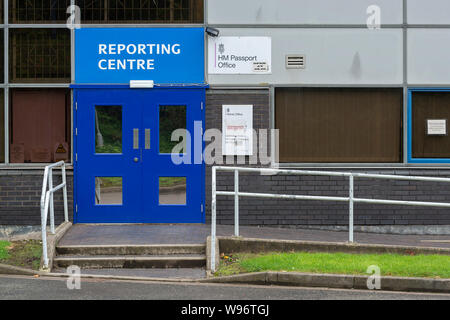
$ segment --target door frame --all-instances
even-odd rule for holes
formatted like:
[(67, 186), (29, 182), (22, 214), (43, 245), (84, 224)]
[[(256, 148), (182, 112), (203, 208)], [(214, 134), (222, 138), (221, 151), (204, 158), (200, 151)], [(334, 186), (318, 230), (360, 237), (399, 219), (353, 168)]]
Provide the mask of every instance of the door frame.
[[(77, 190), (78, 186), (78, 163), (77, 159), (78, 147), (78, 138), (77, 134), (78, 122), (77, 94), (79, 90), (88, 89), (108, 89), (112, 90), (117, 89), (127, 89), (134, 90), (128, 85), (104, 85), (90, 84), (86, 85), (76, 84), (71, 84), (70, 87), (73, 92), (72, 96), (73, 124), (73, 130), (72, 134), (73, 138), (73, 177), (74, 175), (73, 184), (73, 223), (78, 224), (78, 194)], [(205, 131), (205, 117), (206, 95), (206, 91), (209, 87), (209, 85), (155, 85), (155, 88), (160, 89), (173, 90), (188, 89), (203, 89), (203, 98), (201, 102), (202, 139), (202, 153), (205, 148), (205, 142), (203, 139), (203, 135)], [(202, 208), (200, 224), (206, 224), (206, 209), (205, 188), (206, 180), (205, 182), (206, 172), (205, 160), (202, 154), (201, 183), (201, 206)], [(191, 143), (195, 143), (193, 139)], [(148, 90), (152, 90), (150, 87)]]
[(412, 116), (413, 108), (413, 93), (418, 92), (450, 92), (450, 88), (436, 87), (412, 87), (408, 88), (407, 99), (407, 162), (411, 164), (450, 164), (450, 158), (413, 158), (413, 120)]

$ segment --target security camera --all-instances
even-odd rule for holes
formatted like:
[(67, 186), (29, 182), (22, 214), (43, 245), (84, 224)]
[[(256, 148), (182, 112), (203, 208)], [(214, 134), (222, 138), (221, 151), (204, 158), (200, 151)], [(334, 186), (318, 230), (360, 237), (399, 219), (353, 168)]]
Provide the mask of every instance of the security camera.
[(209, 27), (207, 27), (206, 30), (206, 32), (209, 36), (214, 37), (218, 37), (220, 33), (221, 32), (217, 29)]

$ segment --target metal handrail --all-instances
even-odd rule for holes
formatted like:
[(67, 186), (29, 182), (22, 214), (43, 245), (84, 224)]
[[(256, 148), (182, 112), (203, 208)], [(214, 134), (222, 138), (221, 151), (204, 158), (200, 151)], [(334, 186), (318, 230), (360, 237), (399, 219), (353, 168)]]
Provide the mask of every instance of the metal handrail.
[[(66, 169), (64, 160), (45, 167), (41, 197), (40, 203), (41, 217), (41, 224), (42, 240), (44, 269), (48, 269), (49, 265), (47, 246), (47, 227), (48, 211), (50, 208), (50, 233), (55, 234), (54, 204), (53, 193), (63, 188), (64, 215), (66, 223), (69, 221), (68, 214), (67, 191)], [(62, 175), (62, 183), (54, 188), (53, 183), (53, 169), (57, 167), (61, 167)]]
[[(211, 271), (215, 272), (216, 264), (216, 209), (216, 202), (217, 196), (234, 196), (234, 202), (235, 206), (234, 211), (234, 235), (239, 237), (239, 197), (274, 198), (296, 200), (311, 200), (322, 201), (345, 202), (349, 202), (349, 242), (354, 242), (354, 203), (388, 204), (395, 205), (442, 207), (450, 208), (450, 203), (394, 200), (356, 198), (354, 196), (354, 178), (364, 178), (394, 180), (425, 181), (430, 182), (450, 182), (450, 178), (443, 178), (412, 176), (390, 175), (345, 172), (323, 171), (295, 170), (264, 168), (236, 167), (212, 166), (212, 195), (211, 208), (212, 212), (211, 229)], [(349, 197), (317, 196), (261, 193), (239, 192), (239, 172), (249, 172), (270, 175), (280, 174), (293, 175), (309, 175), (324, 176), (349, 177)], [(216, 179), (217, 171), (234, 172), (234, 191), (217, 191)]]

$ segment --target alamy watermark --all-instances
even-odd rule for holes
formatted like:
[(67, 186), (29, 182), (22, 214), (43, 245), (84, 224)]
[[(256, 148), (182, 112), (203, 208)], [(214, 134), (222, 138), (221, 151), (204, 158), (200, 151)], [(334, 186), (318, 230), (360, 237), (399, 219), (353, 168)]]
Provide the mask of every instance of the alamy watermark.
[(379, 266), (375, 265), (370, 265), (367, 269), (366, 273), (371, 274), (368, 278), (367, 281), (367, 288), (370, 290), (380, 290), (381, 288), (381, 271)]
[(73, 265), (67, 268), (66, 272), (69, 276), (66, 282), (67, 288), (70, 290), (80, 290), (81, 288), (81, 270), (79, 266)]
[[(208, 129), (202, 135), (202, 122), (197, 120), (194, 124), (194, 134), (185, 129), (178, 129), (173, 131), (171, 135), (171, 141), (179, 143), (172, 148), (171, 158), (173, 163), (178, 165), (183, 164), (202, 164), (203, 162), (208, 165), (220, 165), (224, 164), (231, 165), (235, 164), (242, 165), (246, 164), (253, 165), (277, 165), (279, 158), (278, 146), (279, 144), (279, 133), (278, 129), (253, 129), (247, 133), (253, 135), (253, 139), (246, 139), (244, 136), (241, 141), (236, 140), (236, 144), (243, 141), (253, 141), (252, 145), (247, 146), (248, 155), (224, 155), (224, 149), (222, 132), (218, 129)], [(202, 148), (205, 142), (205, 149)], [(194, 153), (189, 151), (194, 149)]]
[(79, 6), (75, 5), (71, 5), (67, 8), (66, 13), (70, 15), (68, 19), (67, 19), (66, 27), (72, 30), (81, 28), (81, 11)]
[(366, 12), (368, 16), (366, 22), (367, 28), (371, 30), (377, 30), (381, 29), (381, 8), (377, 5), (371, 5), (367, 8)]

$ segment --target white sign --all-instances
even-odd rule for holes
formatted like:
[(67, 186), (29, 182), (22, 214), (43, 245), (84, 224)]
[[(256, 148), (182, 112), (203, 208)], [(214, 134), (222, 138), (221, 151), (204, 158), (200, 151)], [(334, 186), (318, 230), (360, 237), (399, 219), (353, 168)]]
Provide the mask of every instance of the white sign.
[(215, 38), (209, 38), (208, 55), (209, 74), (271, 74), (271, 37), (217, 37)]
[(445, 119), (441, 119), (437, 120), (433, 119), (429, 119), (428, 121), (427, 119), (427, 134), (430, 135), (446, 135), (447, 133), (447, 127), (446, 129), (447, 120)]
[(253, 105), (223, 105), (222, 123), (222, 137), (223, 155), (236, 155), (240, 156), (247, 155), (253, 155)]

